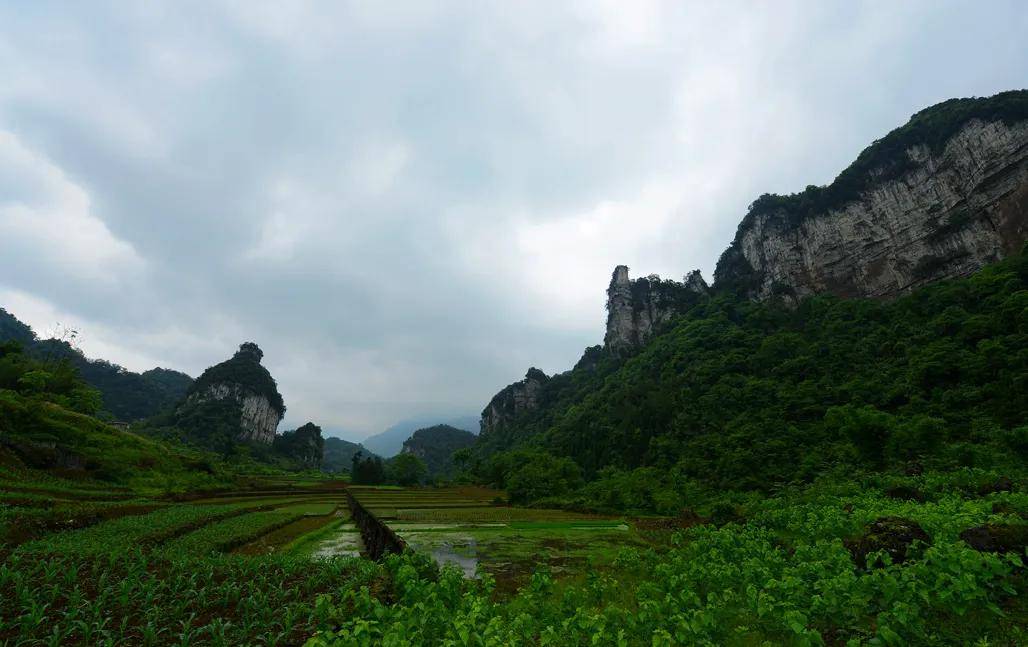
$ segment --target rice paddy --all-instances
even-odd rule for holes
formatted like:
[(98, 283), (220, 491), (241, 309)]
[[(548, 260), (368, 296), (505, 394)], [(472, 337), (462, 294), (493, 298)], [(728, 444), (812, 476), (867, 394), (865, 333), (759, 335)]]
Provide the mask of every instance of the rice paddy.
[(371, 561), (355, 559), (367, 553), (361, 534), (351, 515), (347, 492), (412, 548), (442, 564), (454, 564), (470, 577), (492, 577), (499, 595), (507, 595), (541, 567), (556, 575), (574, 575), (589, 566), (605, 567), (620, 547), (645, 544), (632, 525), (620, 519), (562, 511), (518, 508), (506, 505), (504, 493), (480, 488), (348, 488), (339, 483), (290, 484), (287, 480), (237, 491), (156, 500), (57, 479), (9, 481), (0, 486), (0, 550), (7, 568), (0, 573), (0, 644), (254, 644), (299, 644), (325, 624), (317, 609), (318, 594), (372, 584), (381, 573)]
[(351, 487), (351, 491), (357, 500), (401, 537), (413, 550), (431, 555), (439, 564), (454, 564), (472, 578), (486, 574), (495, 579), (499, 592), (510, 592), (522, 584), (539, 568), (547, 568), (555, 574), (573, 574), (590, 566), (601, 568), (609, 565), (620, 547), (647, 545), (630, 524), (621, 519), (557, 510), (518, 508), (502, 504), (504, 493), (482, 488), (450, 488), (398, 490), (369, 487)]

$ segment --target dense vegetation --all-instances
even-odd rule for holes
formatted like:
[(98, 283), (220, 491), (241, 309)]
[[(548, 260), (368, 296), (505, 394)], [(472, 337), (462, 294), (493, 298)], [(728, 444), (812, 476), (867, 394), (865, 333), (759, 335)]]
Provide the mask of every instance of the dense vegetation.
[(89, 359), (79, 350), (66, 340), (50, 339), (40, 340), (31, 328), (18, 320), (11, 314), (0, 307), (0, 341), (16, 341), (32, 356), (48, 363), (63, 361), (75, 368), (82, 379), (101, 393), (101, 411), (115, 420), (132, 421), (152, 416), (175, 405), (184, 395), (192, 382), (190, 376), (169, 369), (155, 368), (140, 374), (129, 371), (118, 365), (101, 359)]
[[(773, 498), (754, 506), (750, 520), (720, 526), (702, 525), (677, 534), (669, 550), (622, 549), (613, 569), (593, 572), (574, 582), (560, 582), (543, 568), (513, 599), (496, 600), (491, 579), (468, 581), (456, 570), (439, 571), (426, 559), (393, 557), (385, 562), (396, 589), (396, 601), (383, 601), (364, 589), (351, 591), (335, 607), (337, 629), (319, 634), (311, 646), (459, 644), (492, 645), (692, 645), (799, 645), (1024, 644), (1026, 612), (1023, 538), (1019, 553), (978, 551), (958, 536), (968, 527), (986, 523), (1024, 523), (1028, 502), (1024, 495), (1005, 493), (969, 500), (940, 482), (937, 496), (929, 504), (896, 500), (857, 484)], [(894, 544), (874, 544), (858, 563), (861, 533), (878, 519), (905, 517), (924, 530), (923, 538)]]
[(348, 441), (335, 437), (324, 438), (323, 456), (321, 466), (322, 471), (329, 473), (346, 472), (351, 470), (353, 457), (356, 453), (361, 452), (365, 455), (373, 455), (370, 451), (361, 444)]
[(351, 482), (355, 484), (366, 485), (375, 485), (385, 483), (386, 479), (386, 471), (384, 462), (380, 457), (373, 455), (365, 455), (361, 452), (356, 452), (351, 459)]
[(287, 554), (255, 557), (231, 556), (223, 552), (303, 516), (302, 509), (259, 510), (261, 502), (226, 505), (175, 505), (144, 514), (135, 513), (88, 528), (55, 533), (12, 549), (0, 567), (0, 644), (162, 645), (299, 645), (316, 629), (329, 627), (327, 612), (320, 610), (320, 597), (371, 582), (381, 574), (374, 563), (355, 559), (310, 560)]
[(322, 436), (321, 427), (309, 422), (294, 430), (286, 431), (276, 436), (273, 442), (273, 450), (286, 458), (294, 461), (304, 468), (320, 469), (324, 450), (325, 441)]
[[(931, 469), (1020, 467), (1028, 454), (1028, 257), (1022, 253), (968, 278), (934, 285), (892, 302), (814, 297), (791, 309), (775, 303), (755, 303), (722, 295), (700, 303), (677, 319), (673, 327), (625, 362), (606, 358), (591, 370), (577, 370), (552, 377), (545, 385), (540, 409), (522, 418), (503, 438), (483, 438), (484, 454), (510, 441), (572, 459), (587, 479), (623, 480), (632, 469), (650, 485), (675, 484), (664, 504), (648, 503), (647, 508), (669, 512), (686, 489), (771, 490), (791, 484), (808, 483), (822, 474), (853, 475), (866, 471), (901, 470), (915, 462)], [(504, 487), (526, 463), (494, 454), (477, 464), (478, 474)]]
[(374, 455), (365, 455), (359, 451), (352, 457), (351, 470), (351, 482), (358, 485), (369, 485), (392, 484), (407, 486), (417, 485), (423, 483), (429, 474), (425, 462), (413, 454), (403, 453), (385, 461)]
[(247, 342), (242, 344), (232, 358), (208, 368), (191, 386), (187, 395), (200, 394), (204, 393), (213, 386), (220, 384), (238, 385), (249, 392), (264, 396), (280, 416), (284, 416), (286, 409), (282, 396), (278, 391), (276, 382), (266, 368), (259, 364), (264, 354), (255, 343)]
[[(723, 294), (699, 300), (636, 354), (623, 360), (592, 347), (573, 371), (540, 380), (539, 407), (475, 446), (449, 453), (464, 478), (502, 486), (511, 502), (613, 513), (611, 518), (579, 514), (609, 532), (630, 527), (638, 543), (613, 543), (558, 574), (539, 560), (527, 587), (501, 590), (488, 573), (475, 580), (452, 568), (438, 568), (427, 553), (390, 556), (382, 563), (332, 556), (314, 558), (268, 539), (272, 555), (229, 554), (253, 540), (284, 537), (308, 545), (339, 529), (338, 501), (307, 497), (334, 495), (321, 476), (301, 498), (274, 479), (263, 494), (237, 491), (215, 500), (179, 504), (164, 495), (253, 482), (240, 476), (259, 447), (231, 455), (228, 460), (112, 427), (94, 417), (102, 401), (67, 360), (37, 358), (12, 341), (0, 348), (0, 644), (268, 645), (563, 645), (789, 644), (800, 645), (1025, 645), (1028, 611), (1025, 560), (1028, 543), (1028, 255), (1021, 253), (966, 279), (941, 283), (892, 302), (811, 297), (794, 307), (745, 301)], [(409, 498), (388, 487), (363, 489), (374, 513), (437, 525), (477, 519), (487, 533), (507, 522), (515, 542), (521, 527), (555, 525), (552, 516), (504, 506), (502, 497), (473, 500), (421, 486)], [(421, 485), (429, 474), (425, 462), (409, 451), (387, 461), (357, 452), (350, 463), (353, 483)], [(265, 448), (268, 458), (304, 462), (316, 425)], [(432, 502), (453, 506), (442, 518)]]
[(416, 430), (404, 444), (403, 453), (411, 453), (423, 460), (429, 476), (450, 476), (454, 470), (453, 453), (474, 444), (476, 436), (470, 432), (447, 425), (443, 424)]

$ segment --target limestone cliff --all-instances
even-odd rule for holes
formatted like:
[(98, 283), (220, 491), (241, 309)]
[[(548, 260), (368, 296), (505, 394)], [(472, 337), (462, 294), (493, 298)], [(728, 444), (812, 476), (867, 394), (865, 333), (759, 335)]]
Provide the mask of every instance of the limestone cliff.
[(218, 444), (224, 440), (210, 437), (226, 430), (233, 440), (269, 445), (273, 442), (278, 425), (286, 409), (274, 380), (266, 369), (259, 364), (264, 354), (255, 343), (243, 343), (232, 358), (209, 368), (193, 383), (185, 400), (176, 410), (177, 424), (203, 445)]
[(952, 100), (917, 113), (906, 125), (873, 144), (828, 187), (811, 187), (796, 196), (763, 196), (754, 203), (715, 271), (715, 287), (734, 289), (756, 300), (777, 296), (792, 300), (816, 293), (830, 293), (845, 297), (892, 297), (937, 280), (966, 275), (1021, 248), (1028, 237), (1028, 92), (1018, 90), (987, 99)]
[(524, 413), (538, 409), (540, 402), (540, 397), (543, 387), (549, 379), (543, 371), (533, 367), (528, 370), (525, 379), (507, 386), (493, 397), (482, 413), (480, 427), (482, 436), (493, 435), (501, 431), (515, 419)]
[(615, 355), (623, 355), (639, 347), (663, 324), (670, 320), (672, 316), (696, 302), (697, 298), (706, 295), (708, 291), (707, 285), (698, 271), (691, 272), (682, 283), (663, 279), (655, 275), (633, 280), (629, 278), (629, 267), (620, 265), (615, 268), (607, 292), (607, 325), (604, 343), (607, 350)]

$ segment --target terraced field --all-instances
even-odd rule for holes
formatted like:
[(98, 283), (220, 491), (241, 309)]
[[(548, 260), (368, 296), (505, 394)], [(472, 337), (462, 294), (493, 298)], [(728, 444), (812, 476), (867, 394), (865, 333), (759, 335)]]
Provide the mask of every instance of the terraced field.
[[(362, 547), (349, 520), (348, 503), (338, 483), (293, 488), (287, 483), (186, 501), (148, 500), (59, 479), (5, 481), (0, 497), (0, 645), (162, 645), (166, 644), (241, 645), (256, 644), (299, 645), (328, 621), (316, 613), (317, 596), (369, 582), (380, 574), (375, 563), (353, 559)], [(351, 550), (340, 548), (340, 537), (349, 537)]]
[(51, 477), (0, 478), (0, 617), (0, 645), (57, 644), (161, 645), (166, 644), (302, 644), (310, 635), (341, 619), (319, 615), (317, 596), (329, 592), (340, 595), (383, 578), (381, 567), (366, 559), (362, 535), (353, 518), (348, 494), (412, 548), (442, 564), (455, 564), (471, 577), (492, 576), (501, 595), (510, 593), (543, 565), (556, 574), (574, 574), (591, 564), (605, 567), (620, 547), (645, 543), (630, 524), (618, 519), (550, 510), (520, 509), (504, 505), (504, 493), (480, 488), (411, 489), (359, 487), (324, 481), (298, 483), (283, 479), (239, 491), (148, 500), (125, 491)]
[(479, 488), (397, 489), (393, 488), (351, 487), (350, 491), (363, 506), (389, 527), (415, 551), (430, 554), (438, 563), (458, 565), (468, 577), (486, 573), (495, 579), (499, 591), (509, 593), (528, 580), (532, 573), (545, 565), (555, 574), (572, 574), (593, 566), (601, 569), (610, 565), (619, 549), (628, 546), (644, 546), (648, 544), (635, 530), (633, 526), (622, 519), (555, 510), (516, 508), (502, 504), (503, 492)]

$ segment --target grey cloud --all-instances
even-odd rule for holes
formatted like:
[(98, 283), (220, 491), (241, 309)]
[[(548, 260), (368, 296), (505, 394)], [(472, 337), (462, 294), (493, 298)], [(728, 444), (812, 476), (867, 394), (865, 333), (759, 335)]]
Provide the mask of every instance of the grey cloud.
[[(125, 358), (143, 356), (195, 373), (228, 355), (242, 338), (258, 340), (289, 404), (289, 425), (306, 420), (369, 434), (402, 417), (472, 413), (533, 363), (551, 372), (569, 367), (584, 347), (602, 339), (604, 290), (611, 266), (627, 261), (635, 272), (680, 276), (696, 266), (709, 272), (749, 202), (763, 191), (795, 191), (812, 182), (827, 182), (870, 141), (927, 104), (952, 96), (983, 95), (1024, 84), (1026, 12), (1021, 3), (906, 3), (897, 7), (843, 3), (519, 3), (441, 3), (437, 4), (192, 2), (94, 5), (37, 2), (0, 8), (0, 113), (0, 128), (57, 168), (89, 197), (89, 214), (140, 259), (135, 267), (111, 265), (113, 284), (47, 270), (48, 246), (79, 249), (71, 232), (55, 232), (50, 243), (27, 236), (0, 242), (0, 288), (26, 292), (104, 334), (105, 348), (123, 346)], [(46, 200), (48, 188), (0, 168), (0, 206)]]

